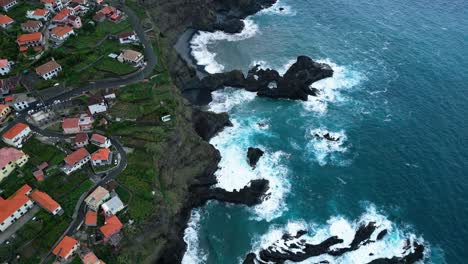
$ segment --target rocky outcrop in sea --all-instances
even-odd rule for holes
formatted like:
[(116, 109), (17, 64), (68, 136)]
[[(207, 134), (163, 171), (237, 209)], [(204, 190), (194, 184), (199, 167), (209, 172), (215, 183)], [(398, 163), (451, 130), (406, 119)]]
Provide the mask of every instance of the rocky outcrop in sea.
[[(300, 262), (312, 257), (327, 256), (339, 257), (349, 252), (358, 250), (361, 247), (366, 245), (383, 239), (387, 233), (386, 229), (380, 231), (376, 236), (376, 240), (372, 240), (371, 237), (376, 230), (376, 226), (374, 222), (369, 222), (360, 225), (356, 232), (352, 241), (347, 247), (336, 247), (345, 241), (337, 236), (332, 236), (316, 244), (312, 244), (303, 236), (307, 234), (307, 231), (301, 230), (294, 234), (284, 234), (279, 241), (275, 241), (272, 245), (262, 249), (257, 253), (252, 252), (247, 254), (243, 262), (244, 264), (267, 263), (284, 263), (287, 261)], [(403, 255), (401, 257), (385, 258), (380, 258), (372, 260), (369, 264), (393, 264), (414, 263), (424, 258), (424, 246), (415, 241), (408, 239), (404, 248), (402, 248)], [(327, 261), (323, 261), (319, 263), (330, 263)], [(380, 252), (370, 253), (375, 254)]]
[(236, 88), (242, 88), (248, 91), (256, 92), (258, 96), (279, 99), (286, 99), (307, 101), (308, 96), (316, 96), (319, 90), (309, 87), (315, 82), (333, 76), (333, 70), (328, 64), (314, 62), (310, 57), (304, 56), (299, 56), (294, 64), (293, 64), (282, 77), (276, 70), (270, 69), (263, 69), (258, 65), (251, 68), (246, 77), (241, 71), (237, 70), (224, 73), (211, 74), (197, 82), (192, 82), (186, 85), (184, 89), (191, 91), (199, 91), (196, 98), (191, 97), (194, 103), (199, 104), (208, 104), (211, 100), (211, 92), (228, 86)]

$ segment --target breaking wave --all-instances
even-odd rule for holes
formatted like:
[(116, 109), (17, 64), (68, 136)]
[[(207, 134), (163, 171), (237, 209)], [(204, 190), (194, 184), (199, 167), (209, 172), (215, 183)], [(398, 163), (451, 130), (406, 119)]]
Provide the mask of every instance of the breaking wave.
[[(257, 254), (262, 250), (271, 247), (272, 250), (278, 252), (285, 252), (289, 251), (295, 253), (301, 252), (303, 248), (292, 245), (318, 244), (333, 236), (343, 239), (342, 243), (332, 246), (331, 249), (348, 247), (353, 240), (357, 230), (363, 224), (375, 222), (376, 228), (369, 239), (375, 242), (371, 243), (364, 243), (356, 250), (348, 252), (340, 256), (336, 257), (326, 254), (306, 259), (300, 263), (307, 264), (318, 263), (347, 264), (359, 264), (366, 263), (379, 258), (403, 257), (408, 251), (415, 250), (410, 246), (408, 250), (403, 249), (415, 242), (425, 245), (425, 255), (429, 255), (430, 250), (422, 237), (420, 237), (411, 232), (407, 226), (398, 226), (387, 218), (384, 214), (380, 212), (371, 204), (362, 215), (356, 220), (351, 220), (343, 216), (336, 216), (332, 217), (324, 224), (309, 223), (304, 220), (290, 221), (285, 226), (272, 225), (267, 233), (253, 240), (252, 251)], [(300, 231), (307, 231), (306, 235), (294, 239), (286, 242), (282, 238), (284, 234), (289, 234), (294, 236)], [(387, 233), (382, 239), (378, 240), (376, 236), (386, 229)]]
[(239, 41), (245, 39), (251, 38), (258, 33), (258, 26), (250, 19), (243, 20), (245, 25), (243, 30), (239, 33), (235, 34), (228, 34), (224, 32), (220, 31), (212, 32), (198, 31), (193, 37), (190, 42), (191, 48), (191, 54), (195, 59), (198, 65), (203, 66), (206, 72), (211, 73), (219, 73), (224, 70), (224, 66), (216, 61), (216, 53), (209, 51), (208, 46), (222, 40), (227, 41)]
[(329, 131), (323, 128), (313, 128), (315, 129), (310, 129), (306, 135), (306, 139), (311, 139), (307, 144), (307, 148), (308, 152), (312, 154), (316, 161), (322, 166), (326, 165), (330, 161), (337, 161), (337, 154), (344, 153), (348, 150), (346, 146), (346, 142), (347, 138), (345, 133), (343, 130), (336, 132)]
[(185, 243), (187, 244), (187, 248), (182, 260), (182, 264), (199, 264), (206, 263), (207, 258), (207, 254), (199, 248), (199, 242), (198, 237), (200, 218), (201, 218), (200, 214), (199, 209), (192, 210), (190, 219), (188, 223), (188, 227), (185, 229), (183, 238)]

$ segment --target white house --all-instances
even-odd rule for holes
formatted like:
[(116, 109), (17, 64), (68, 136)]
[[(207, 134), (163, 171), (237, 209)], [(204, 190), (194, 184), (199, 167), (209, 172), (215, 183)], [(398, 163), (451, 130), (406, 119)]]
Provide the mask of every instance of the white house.
[(90, 142), (95, 145), (101, 148), (108, 148), (112, 145), (110, 139), (102, 135), (95, 133), (93, 133)]
[(68, 26), (57, 26), (51, 30), (51, 34), (50, 35), (52, 40), (57, 44), (63, 43), (65, 41), (71, 36), (75, 34), (75, 33), (72, 27)]
[(63, 4), (61, 0), (42, 0), (39, 2), (43, 3), (45, 8), (51, 12), (58, 12), (64, 8)]
[(7, 75), (11, 70), (11, 66), (10, 62), (6, 59), (0, 59), (0, 75)]
[(51, 13), (49, 10), (45, 9), (37, 9), (35, 10), (30, 10), (26, 12), (26, 17), (34, 20), (38, 20), (47, 21), (49, 18)]
[(11, 27), (11, 26), (14, 22), (14, 20), (10, 17), (6, 15), (0, 14), (0, 27), (4, 29), (7, 29)]
[(13, 96), (13, 101), (9, 103), (16, 111), (21, 111), (29, 107), (30, 104), (36, 101), (36, 99), (25, 94), (16, 94), (14, 95)]
[(31, 193), (30, 198), (40, 206), (47, 211), (53, 215), (57, 215), (58, 213), (62, 211), (62, 208), (59, 203), (58, 203), (47, 194), (36, 189)]
[(108, 201), (102, 204), (101, 207), (106, 215), (106, 216), (110, 216), (115, 215), (120, 211), (124, 209), (125, 207), (123, 203), (117, 195), (113, 197)]
[(72, 153), (65, 157), (64, 162), (65, 160), (65, 164), (62, 168), (62, 171), (68, 175), (75, 171), (79, 169), (84, 165), (90, 160), (90, 155), (88, 151), (84, 148), (80, 148)]
[(64, 237), (57, 245), (53, 250), (52, 253), (61, 259), (65, 261), (70, 259), (73, 255), (79, 248), (79, 242), (75, 239), (71, 237), (67, 236), (64, 236)]
[(0, 6), (3, 10), (3, 11), (7, 12), (18, 3), (17, 2), (16, 0), (0, 0)]
[(135, 32), (125, 32), (118, 35), (118, 36), (120, 44), (129, 44), (134, 43), (139, 41), (139, 40)]
[(110, 165), (112, 162), (112, 153), (109, 148), (102, 148), (100, 149), (99, 149), (95, 152), (91, 154), (91, 164), (94, 166), (101, 166)]
[(126, 49), (122, 51), (122, 52), (117, 59), (120, 62), (124, 62), (136, 65), (140, 65), (143, 62), (144, 58), (143, 54), (137, 51)]
[(91, 115), (92, 115), (105, 112), (107, 111), (107, 106), (104, 101), (102, 102), (97, 104), (89, 105), (88, 108), (89, 111)]
[(27, 140), (32, 133), (32, 132), (29, 126), (23, 123), (17, 123), (2, 135), (2, 138), (5, 143), (12, 146), (19, 148), (21, 148), (23, 143)]
[(45, 80), (48, 80), (53, 78), (54, 77), (58, 76), (58, 74), (62, 71), (62, 67), (54, 60), (52, 60), (40, 66), (35, 69), (36, 73), (40, 76)]
[(28, 196), (32, 191), (32, 188), (26, 184), (16, 191), (12, 196), (7, 199), (0, 197), (0, 209), (1, 207), (0, 216), (0, 231), (3, 232), (20, 218), (28, 212), (34, 205), (33, 201), (30, 200)]

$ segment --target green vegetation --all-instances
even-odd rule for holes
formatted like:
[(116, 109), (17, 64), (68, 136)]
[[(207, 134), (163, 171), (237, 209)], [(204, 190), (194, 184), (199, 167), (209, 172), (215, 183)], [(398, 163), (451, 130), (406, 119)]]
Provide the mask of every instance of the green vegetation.
[[(19, 254), (21, 257), (21, 263), (39, 263), (44, 254), (48, 252), (56, 241), (65, 230), (69, 224), (77, 202), (81, 195), (89, 190), (93, 184), (84, 171), (78, 171), (70, 175), (66, 175), (60, 171), (57, 165), (62, 162), (65, 154), (55, 147), (41, 142), (35, 138), (30, 138), (24, 146), (22, 150), (31, 157), (24, 167), (17, 169), (8, 177), (0, 183), (0, 189), (5, 190), (2, 197), (8, 197), (24, 184), (29, 184), (32, 188), (36, 188), (47, 193), (61, 205), (65, 212), (62, 216), (53, 216), (42, 209), (36, 215), (36, 220), (30, 221), (17, 232), (15, 238), (10, 239), (10, 244), (5, 244), (0, 245), (0, 255), (4, 261), (12, 258)], [(48, 161), (50, 166), (46, 171), (47, 178), (43, 182), (39, 182), (33, 177), (32, 172), (37, 168), (35, 167), (44, 161)]]
[(64, 82), (68, 85), (77, 86), (91, 80), (96, 80), (105, 78), (114, 77), (133, 72), (137, 69), (118, 62), (107, 57), (110, 53), (120, 53), (121, 49), (130, 47), (124, 45), (120, 45), (117, 39), (110, 39), (117, 34), (131, 30), (131, 26), (127, 19), (119, 23), (115, 23), (107, 21), (93, 25), (85, 22), (82, 30), (77, 31), (77, 35), (69, 38), (61, 47), (51, 50), (45, 57), (35, 64), (36, 66), (46, 62), (52, 57), (60, 63), (64, 70), (59, 76), (52, 81), (41, 81), (36, 84), (36, 89), (42, 89), (50, 86), (56, 82)]
[(36, 165), (38, 165), (44, 161), (48, 162), (50, 166), (57, 165), (62, 162), (66, 155), (61, 151), (57, 148), (53, 146), (45, 144), (41, 142), (35, 138), (32, 138), (27, 141), (22, 150), (30, 156), (30, 162)]

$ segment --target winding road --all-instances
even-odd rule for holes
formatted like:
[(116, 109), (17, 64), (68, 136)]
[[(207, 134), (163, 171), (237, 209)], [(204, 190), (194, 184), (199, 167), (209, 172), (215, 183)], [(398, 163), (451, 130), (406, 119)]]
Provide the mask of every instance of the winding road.
[[(118, 78), (107, 79), (90, 82), (84, 86), (59, 94), (41, 102), (32, 103), (29, 107), (24, 109), (16, 116), (15, 121), (6, 126), (5, 131), (18, 122), (26, 122), (27, 113), (35, 112), (53, 105), (67, 101), (74, 97), (80, 96), (86, 92), (110, 88), (116, 88), (139, 82), (150, 76), (157, 65), (158, 61), (151, 42), (146, 35), (139, 18), (132, 10), (123, 4), (117, 6), (124, 11), (128, 16), (129, 21), (138, 37), (143, 47), (143, 51), (146, 61), (146, 65), (138, 71)], [(117, 138), (111, 136), (110, 139), (119, 154), (119, 161), (116, 167), (105, 173), (97, 175), (99, 179), (88, 192), (81, 197), (76, 206), (72, 221), (66, 230), (47, 254), (44, 258), (41, 263), (45, 263), (50, 256), (52, 250), (64, 235), (72, 235), (76, 232), (83, 222), (86, 212), (86, 205), (83, 199), (96, 188), (114, 179), (126, 168), (128, 161), (124, 148)], [(61, 139), (68, 138), (71, 136), (60, 133), (42, 129), (30, 124), (31, 130), (38, 134), (48, 137), (60, 138)]]

